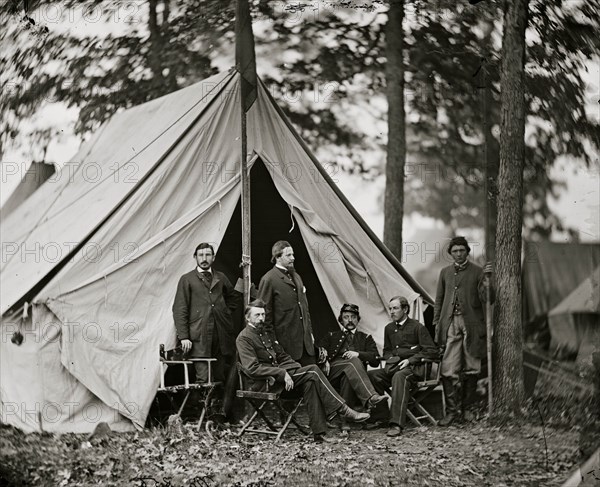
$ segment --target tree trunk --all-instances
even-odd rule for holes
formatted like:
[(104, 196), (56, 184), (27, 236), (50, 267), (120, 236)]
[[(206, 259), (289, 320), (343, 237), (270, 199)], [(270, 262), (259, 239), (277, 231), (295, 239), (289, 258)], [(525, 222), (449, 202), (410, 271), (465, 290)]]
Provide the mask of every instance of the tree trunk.
[(388, 107), (388, 137), (386, 171), (386, 181), (384, 201), (384, 243), (399, 260), (402, 254), (402, 227), (404, 200), (404, 185), (406, 154), (405, 116), (404, 99), (404, 70), (403, 47), (403, 34), (404, 0), (390, 0), (389, 5), (388, 20), (386, 28), (386, 76)]
[(502, 53), (500, 163), (498, 181), (498, 212), (496, 260), (496, 280), (497, 284), (494, 373), (494, 406), (496, 413), (511, 412), (519, 415), (524, 396), (522, 349), (523, 345), (521, 315), (521, 258), (523, 207), (524, 134), (525, 128), (524, 71), (527, 0), (509, 0), (505, 11)]
[(492, 132), (493, 127), (497, 120), (492, 116), (495, 112), (492, 82), (488, 80), (488, 69), (493, 48), (492, 41), (492, 34), (494, 27), (493, 20), (489, 19), (483, 24), (484, 34), (481, 67), (480, 71), (479, 86), (482, 108), (482, 128), (484, 139), (483, 161), (485, 182), (484, 186), (485, 210), (485, 242), (484, 257), (487, 262), (494, 262), (495, 256), (497, 221), (497, 181), (499, 169), (499, 145)]

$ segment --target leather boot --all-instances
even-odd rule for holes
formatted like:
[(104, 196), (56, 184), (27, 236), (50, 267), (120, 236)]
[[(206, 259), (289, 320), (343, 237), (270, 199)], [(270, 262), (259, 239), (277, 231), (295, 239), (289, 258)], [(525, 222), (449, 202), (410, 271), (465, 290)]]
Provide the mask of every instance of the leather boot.
[(451, 378), (442, 378), (441, 380), (443, 388), (446, 405), (446, 414), (444, 418), (438, 422), (438, 425), (444, 427), (451, 425), (457, 417), (459, 412), (458, 409), (458, 400), (456, 392), (456, 388)]
[(463, 381), (462, 407), (464, 420), (468, 422), (475, 421), (476, 417), (475, 410), (475, 405), (477, 397), (476, 393), (477, 383), (477, 374), (465, 374)]

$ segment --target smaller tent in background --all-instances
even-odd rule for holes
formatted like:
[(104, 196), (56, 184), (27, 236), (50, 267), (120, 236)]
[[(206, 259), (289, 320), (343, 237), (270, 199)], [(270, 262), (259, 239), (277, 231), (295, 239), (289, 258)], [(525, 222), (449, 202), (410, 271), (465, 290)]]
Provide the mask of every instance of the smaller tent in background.
[(18, 185), (10, 196), (2, 206), (0, 211), (3, 219), (11, 213), (32, 194), (55, 173), (55, 165), (41, 162), (33, 162)]
[(587, 278), (562, 301), (548, 313), (549, 328), (551, 336), (551, 350), (559, 351), (560, 355), (570, 355), (577, 354), (577, 361), (588, 361), (595, 349), (600, 351), (600, 267), (597, 267)]
[[(554, 355), (558, 350), (553, 346), (557, 343), (553, 330), (557, 330), (556, 325), (549, 329), (548, 322), (549, 313), (553, 310), (553, 316), (558, 316), (555, 310), (571, 293), (576, 294), (575, 289), (590, 277), (590, 272), (600, 266), (600, 243), (557, 243), (545, 241), (535, 242), (525, 242), (524, 260), (522, 269), (523, 303), (523, 322), (526, 335), (529, 341), (536, 341)], [(569, 348), (574, 354), (578, 349), (578, 340), (575, 328), (571, 327), (570, 331), (563, 327), (560, 340), (563, 347), (569, 341)], [(552, 320), (556, 323), (558, 318)]]

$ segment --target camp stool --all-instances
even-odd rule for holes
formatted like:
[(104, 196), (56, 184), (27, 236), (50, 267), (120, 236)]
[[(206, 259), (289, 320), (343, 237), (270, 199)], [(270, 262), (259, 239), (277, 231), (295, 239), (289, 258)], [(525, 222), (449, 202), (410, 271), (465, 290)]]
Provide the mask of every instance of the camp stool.
[[(279, 440), (292, 422), (299, 431), (306, 435), (310, 433), (306, 427), (299, 423), (296, 414), (303, 401), (303, 396), (294, 396), (282, 397), (283, 391), (270, 391), (269, 389), (275, 382), (274, 378), (270, 377), (265, 380), (257, 380), (253, 379), (243, 370), (242, 366), (238, 362), (237, 367), (239, 382), (239, 389), (236, 393), (237, 397), (242, 398), (253, 407), (254, 411), (250, 418), (244, 421), (236, 436), (241, 436), (245, 433), (255, 433), (275, 436), (275, 443)], [(267, 416), (264, 409), (267, 404), (273, 404), (280, 414), (281, 418), (281, 426), (277, 426), (274, 421), (270, 420)], [(251, 426), (257, 417), (261, 418), (269, 429), (252, 427)], [(249, 390), (247, 387), (248, 382), (261, 384), (262, 391)], [(291, 409), (289, 410), (284, 407), (284, 402), (290, 402)]]
[[(174, 366), (183, 366), (184, 380), (184, 384), (165, 386), (165, 377), (166, 367), (161, 367), (160, 385), (157, 391), (166, 393), (173, 408), (176, 409), (174, 397), (177, 393), (182, 390), (186, 391), (184, 398), (176, 414), (180, 416), (193, 390), (200, 391), (200, 399), (198, 400), (201, 412), (197, 425), (197, 430), (200, 431), (205, 418), (212, 405), (215, 390), (223, 383), (218, 381), (213, 381), (212, 372), (212, 363), (218, 359), (209, 357), (200, 358), (174, 359), (167, 359), (165, 354), (163, 344), (160, 347), (160, 359), (161, 365)], [(197, 383), (190, 383), (188, 366), (196, 362), (206, 362), (208, 369), (208, 382), (199, 384)], [(210, 434), (209, 427), (209, 422), (204, 423), (206, 431)]]

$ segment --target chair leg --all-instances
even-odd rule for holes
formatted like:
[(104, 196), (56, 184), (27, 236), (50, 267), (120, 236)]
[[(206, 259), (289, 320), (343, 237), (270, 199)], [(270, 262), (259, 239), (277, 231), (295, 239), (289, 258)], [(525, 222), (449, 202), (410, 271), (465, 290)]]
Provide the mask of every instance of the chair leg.
[(257, 408), (255, 411), (247, 422), (245, 423), (237, 434), (237, 436), (241, 436), (251, 424), (259, 413), (259, 411)]
[(190, 395), (191, 391), (188, 390), (186, 393), (185, 397), (177, 413), (178, 416), (180, 416), (185, 406)]
[(423, 426), (421, 422), (417, 419), (411, 411), (407, 409), (406, 414), (407, 416), (414, 425), (419, 427)]

